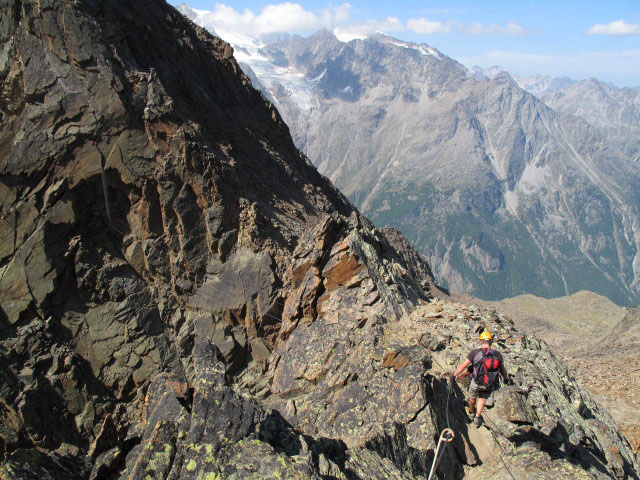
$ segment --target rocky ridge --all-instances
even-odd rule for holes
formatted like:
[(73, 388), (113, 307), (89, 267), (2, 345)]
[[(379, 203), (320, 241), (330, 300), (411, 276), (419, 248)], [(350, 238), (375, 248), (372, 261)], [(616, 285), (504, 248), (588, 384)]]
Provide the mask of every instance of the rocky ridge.
[[(535, 478), (637, 478), (638, 462), (610, 418), (583, 390), (543, 343), (519, 334), (505, 318), (472, 307), (440, 299), (427, 265), (397, 232), (377, 230), (299, 153), (277, 111), (252, 87), (234, 59), (229, 45), (198, 28), (162, 1), (0, 0), (0, 43), (5, 46), (0, 61), (0, 233), (0, 477), (10, 479), (219, 479), (224, 478), (425, 479), (440, 429), (449, 424), (458, 432), (439, 469), (439, 478), (510, 478), (511, 472)], [(470, 430), (461, 405), (462, 391), (456, 386), (450, 394), (444, 373), (460, 360), (477, 334), (478, 322), (498, 333), (517, 385), (497, 391), (489, 429)]]
[[(483, 307), (493, 309), (513, 320), (518, 329), (529, 334), (534, 334), (546, 340), (554, 353), (566, 363), (572, 373), (597, 401), (609, 411), (637, 454), (640, 449), (640, 424), (635, 413), (640, 406), (636, 394), (640, 385), (640, 373), (632, 366), (637, 349), (640, 324), (638, 309), (627, 309), (619, 307), (607, 299), (591, 292), (579, 292), (568, 297), (545, 299), (527, 295), (495, 302), (479, 302)], [(465, 296), (456, 296), (459, 301), (479, 301)]]
[(536, 96), (551, 108), (559, 112), (580, 117), (596, 128), (600, 129), (609, 142), (618, 146), (629, 157), (637, 161), (640, 160), (640, 96), (637, 88), (619, 87), (592, 77), (584, 80), (578, 81), (565, 77), (556, 77), (537, 75), (522, 77), (496, 66), (486, 69), (474, 67), (469, 72), (479, 78), (491, 79), (505, 72), (523, 89)]

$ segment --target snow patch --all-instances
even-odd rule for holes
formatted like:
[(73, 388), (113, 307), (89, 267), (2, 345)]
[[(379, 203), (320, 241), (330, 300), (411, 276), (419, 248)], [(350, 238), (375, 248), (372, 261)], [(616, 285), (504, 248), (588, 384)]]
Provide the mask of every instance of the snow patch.
[(270, 90), (274, 101), (278, 104), (278, 100), (272, 89), (277, 83), (285, 89), (289, 98), (302, 110), (308, 112), (317, 108), (318, 104), (316, 97), (316, 85), (322, 78), (326, 72), (326, 70), (319, 76), (311, 80), (307, 79), (304, 73), (292, 67), (280, 67), (273, 64), (261, 51), (266, 45), (257, 39), (241, 34), (218, 29), (217, 34), (224, 40), (231, 44), (234, 49), (234, 56), (239, 62), (249, 66), (266, 89)]
[(518, 215), (519, 199), (517, 191), (513, 190), (510, 190), (505, 193), (504, 197), (507, 211), (509, 211), (513, 216), (517, 217)]
[(532, 163), (531, 163), (526, 166), (518, 183), (518, 187), (524, 194), (529, 195), (542, 189), (546, 184), (546, 177), (548, 173), (549, 167), (545, 166), (539, 167)]
[(216, 33), (221, 38), (232, 45), (234, 49), (234, 56), (237, 61), (247, 63), (253, 68), (252, 62), (257, 61), (268, 61), (268, 59), (261, 54), (260, 51), (265, 45), (256, 39), (239, 33), (222, 30), (218, 30)]
[(427, 56), (432, 56), (438, 59), (442, 58), (438, 51), (433, 48), (429, 46), (425, 45), (420, 45), (401, 41), (393, 39), (388, 41), (388, 43), (404, 48), (411, 49), (419, 51), (422, 55)]
[(253, 58), (246, 62), (251, 68), (259, 79), (267, 89), (271, 90), (273, 86), (279, 84), (285, 89), (293, 102), (303, 111), (310, 111), (317, 108), (316, 89), (317, 79), (311, 80), (306, 79), (305, 74), (291, 67), (279, 67), (265, 59), (261, 59)]
[(356, 33), (346, 31), (336, 28), (333, 32), (334, 36), (340, 41), (344, 43), (347, 43), (354, 40), (363, 40), (367, 38), (367, 35)]
[(313, 82), (319, 82), (325, 75), (327, 71), (327, 69), (325, 68), (322, 73), (318, 76), (310, 80)]

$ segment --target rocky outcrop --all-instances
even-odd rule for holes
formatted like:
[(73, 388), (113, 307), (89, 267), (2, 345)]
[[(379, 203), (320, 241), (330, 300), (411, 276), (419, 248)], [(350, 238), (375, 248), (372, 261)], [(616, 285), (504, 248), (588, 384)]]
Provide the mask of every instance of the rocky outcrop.
[(379, 229), (389, 243), (402, 257), (406, 259), (409, 272), (415, 279), (419, 279), (422, 283), (423, 288), (434, 295), (447, 295), (449, 294), (435, 283), (432, 271), (430, 266), (421, 254), (417, 252), (408, 240), (400, 231), (395, 228), (387, 226)]
[[(437, 301), (427, 266), (400, 236), (375, 229), (296, 149), (277, 111), (253, 88), (238, 67), (227, 44), (198, 28), (162, 1), (1, 0), (0, 39), (7, 53), (1, 57), (0, 227), (0, 477), (10, 479), (187, 479), (248, 478), (416, 479), (426, 477), (438, 432), (450, 423), (458, 435), (439, 467), (440, 478), (456, 478), (506, 468), (530, 471), (547, 479), (561, 471), (597, 478), (636, 478), (637, 462), (609, 419), (567, 374), (543, 344), (517, 334), (504, 320), (463, 305)], [(510, 345), (509, 358), (524, 400), (505, 390), (492, 429), (470, 432), (460, 404), (463, 394), (440, 378), (470, 345), (472, 322), (487, 321)], [(480, 445), (499, 445), (506, 453), (499, 458)]]
[[(156, 478), (202, 479), (285, 478), (322, 478), (320, 472), (339, 468), (324, 456), (326, 446), (296, 432), (276, 413), (267, 414), (259, 405), (234, 391), (225, 376), (225, 366), (218, 350), (205, 339), (199, 338), (194, 345), (193, 354), (194, 380), (188, 384), (176, 377), (161, 373), (153, 378), (146, 394), (145, 404), (139, 421), (132, 426), (128, 437), (139, 442), (125, 457), (119, 445), (103, 454), (103, 458), (108, 458), (113, 473), (119, 472), (120, 478), (137, 479)], [(104, 463), (100, 458), (93, 468), (91, 478), (106, 478), (102, 472)], [(110, 459), (120, 455), (119, 465)], [(335, 444), (336, 454), (340, 453), (340, 444)], [(320, 466), (320, 456), (325, 462)]]
[(639, 310), (621, 308), (602, 296), (589, 292), (582, 291), (570, 296), (551, 299), (544, 299), (529, 295), (521, 296), (496, 302), (483, 302), (463, 296), (456, 296), (459, 301), (476, 301), (486, 308), (491, 309), (512, 319), (519, 330), (528, 334), (534, 334), (547, 341), (553, 352), (565, 362), (574, 376), (600, 404), (609, 411), (621, 431), (631, 443), (632, 449), (636, 454), (640, 451), (640, 424), (635, 413), (640, 407), (636, 392), (640, 383), (640, 373), (629, 366), (634, 364), (634, 356), (639, 346), (640, 323)]
[[(36, 447), (71, 457), (91, 451), (94, 458), (113, 442), (100, 432), (108, 414), (119, 431), (139, 409), (135, 404), (155, 373), (171, 370), (185, 381), (191, 373), (191, 343), (195, 334), (216, 340), (229, 362), (239, 368), (270, 353), (257, 337), (279, 318), (276, 302), (285, 263), (299, 236), (328, 212), (349, 217), (353, 209), (295, 148), (277, 112), (253, 89), (232, 58), (230, 46), (193, 26), (164, 2), (3, 2), (0, 35), (6, 53), (1, 57), (0, 230), (3, 240), (0, 255), (0, 322), (2, 329), (2, 456)], [(211, 314), (192, 305), (199, 293), (223, 281), (230, 290)], [(230, 267), (245, 269), (230, 280)]]
[[(442, 465), (444, 478), (459, 478), (468, 474), (470, 478), (508, 478), (509, 471), (524, 478), (606, 478), (614, 476), (634, 478), (633, 454), (627, 453), (625, 460), (617, 456), (621, 448), (628, 449), (628, 443), (617, 432), (612, 442), (613, 423), (607, 413), (585, 394), (566, 368), (559, 363), (545, 344), (517, 332), (508, 320), (477, 308), (446, 301), (436, 300), (414, 310), (410, 316), (388, 323), (374, 318), (363, 324), (346, 319), (339, 325), (330, 325), (321, 320), (298, 328), (275, 352), (270, 371), (273, 393), (264, 403), (281, 412), (297, 428), (318, 435), (342, 439), (351, 450), (371, 449), (419, 478), (430, 467), (438, 433), (448, 425), (458, 434)], [(495, 406), (486, 414), (489, 430), (470, 428), (462, 408), (463, 392), (456, 386), (450, 394), (445, 375), (454, 369), (472, 346), (479, 326), (496, 332), (500, 338), (498, 348), (506, 354), (508, 371), (515, 377), (515, 387), (503, 387), (495, 393)], [(602, 464), (613, 470), (601, 472)]]

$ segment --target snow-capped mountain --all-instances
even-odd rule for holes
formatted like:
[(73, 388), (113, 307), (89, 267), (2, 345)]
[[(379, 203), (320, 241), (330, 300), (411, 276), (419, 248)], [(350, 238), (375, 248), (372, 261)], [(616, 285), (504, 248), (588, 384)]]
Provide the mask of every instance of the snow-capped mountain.
[(196, 23), (222, 38), (233, 46), (235, 57), (245, 72), (251, 79), (255, 87), (262, 91), (274, 104), (279, 105), (281, 97), (286, 97), (304, 111), (309, 111), (317, 107), (316, 91), (315, 84), (318, 79), (307, 79), (304, 73), (286, 65), (281, 65), (264, 55), (262, 51), (267, 45), (302, 37), (288, 34), (266, 34), (256, 38), (215, 27), (211, 20), (209, 11), (194, 9), (184, 3), (177, 8), (181, 13)]

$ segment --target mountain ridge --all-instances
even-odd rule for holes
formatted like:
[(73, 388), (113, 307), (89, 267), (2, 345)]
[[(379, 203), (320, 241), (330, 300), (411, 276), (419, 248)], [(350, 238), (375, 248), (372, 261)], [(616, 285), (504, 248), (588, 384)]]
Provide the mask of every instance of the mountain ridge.
[(550, 75), (541, 75), (539, 74), (527, 76), (521, 76), (509, 71), (501, 66), (496, 66), (485, 68), (475, 66), (470, 69), (470, 73), (475, 76), (482, 78), (493, 78), (502, 72), (508, 72), (509, 74), (521, 88), (537, 96), (555, 91), (564, 87), (577, 83), (577, 81), (568, 77), (554, 77)]
[[(546, 340), (554, 352), (563, 359), (582, 384), (609, 410), (636, 453), (640, 452), (640, 426), (634, 413), (639, 407), (635, 392), (640, 384), (640, 374), (628, 366), (633, 362), (632, 357), (638, 346), (638, 330), (640, 326), (639, 308), (627, 309), (619, 307), (606, 298), (587, 291), (582, 291), (568, 297), (545, 299), (527, 295), (494, 302), (480, 302), (484, 307), (494, 309), (500, 314), (511, 317), (518, 329), (529, 334), (535, 334)], [(458, 301), (464, 302), (477, 300), (461, 296)]]

